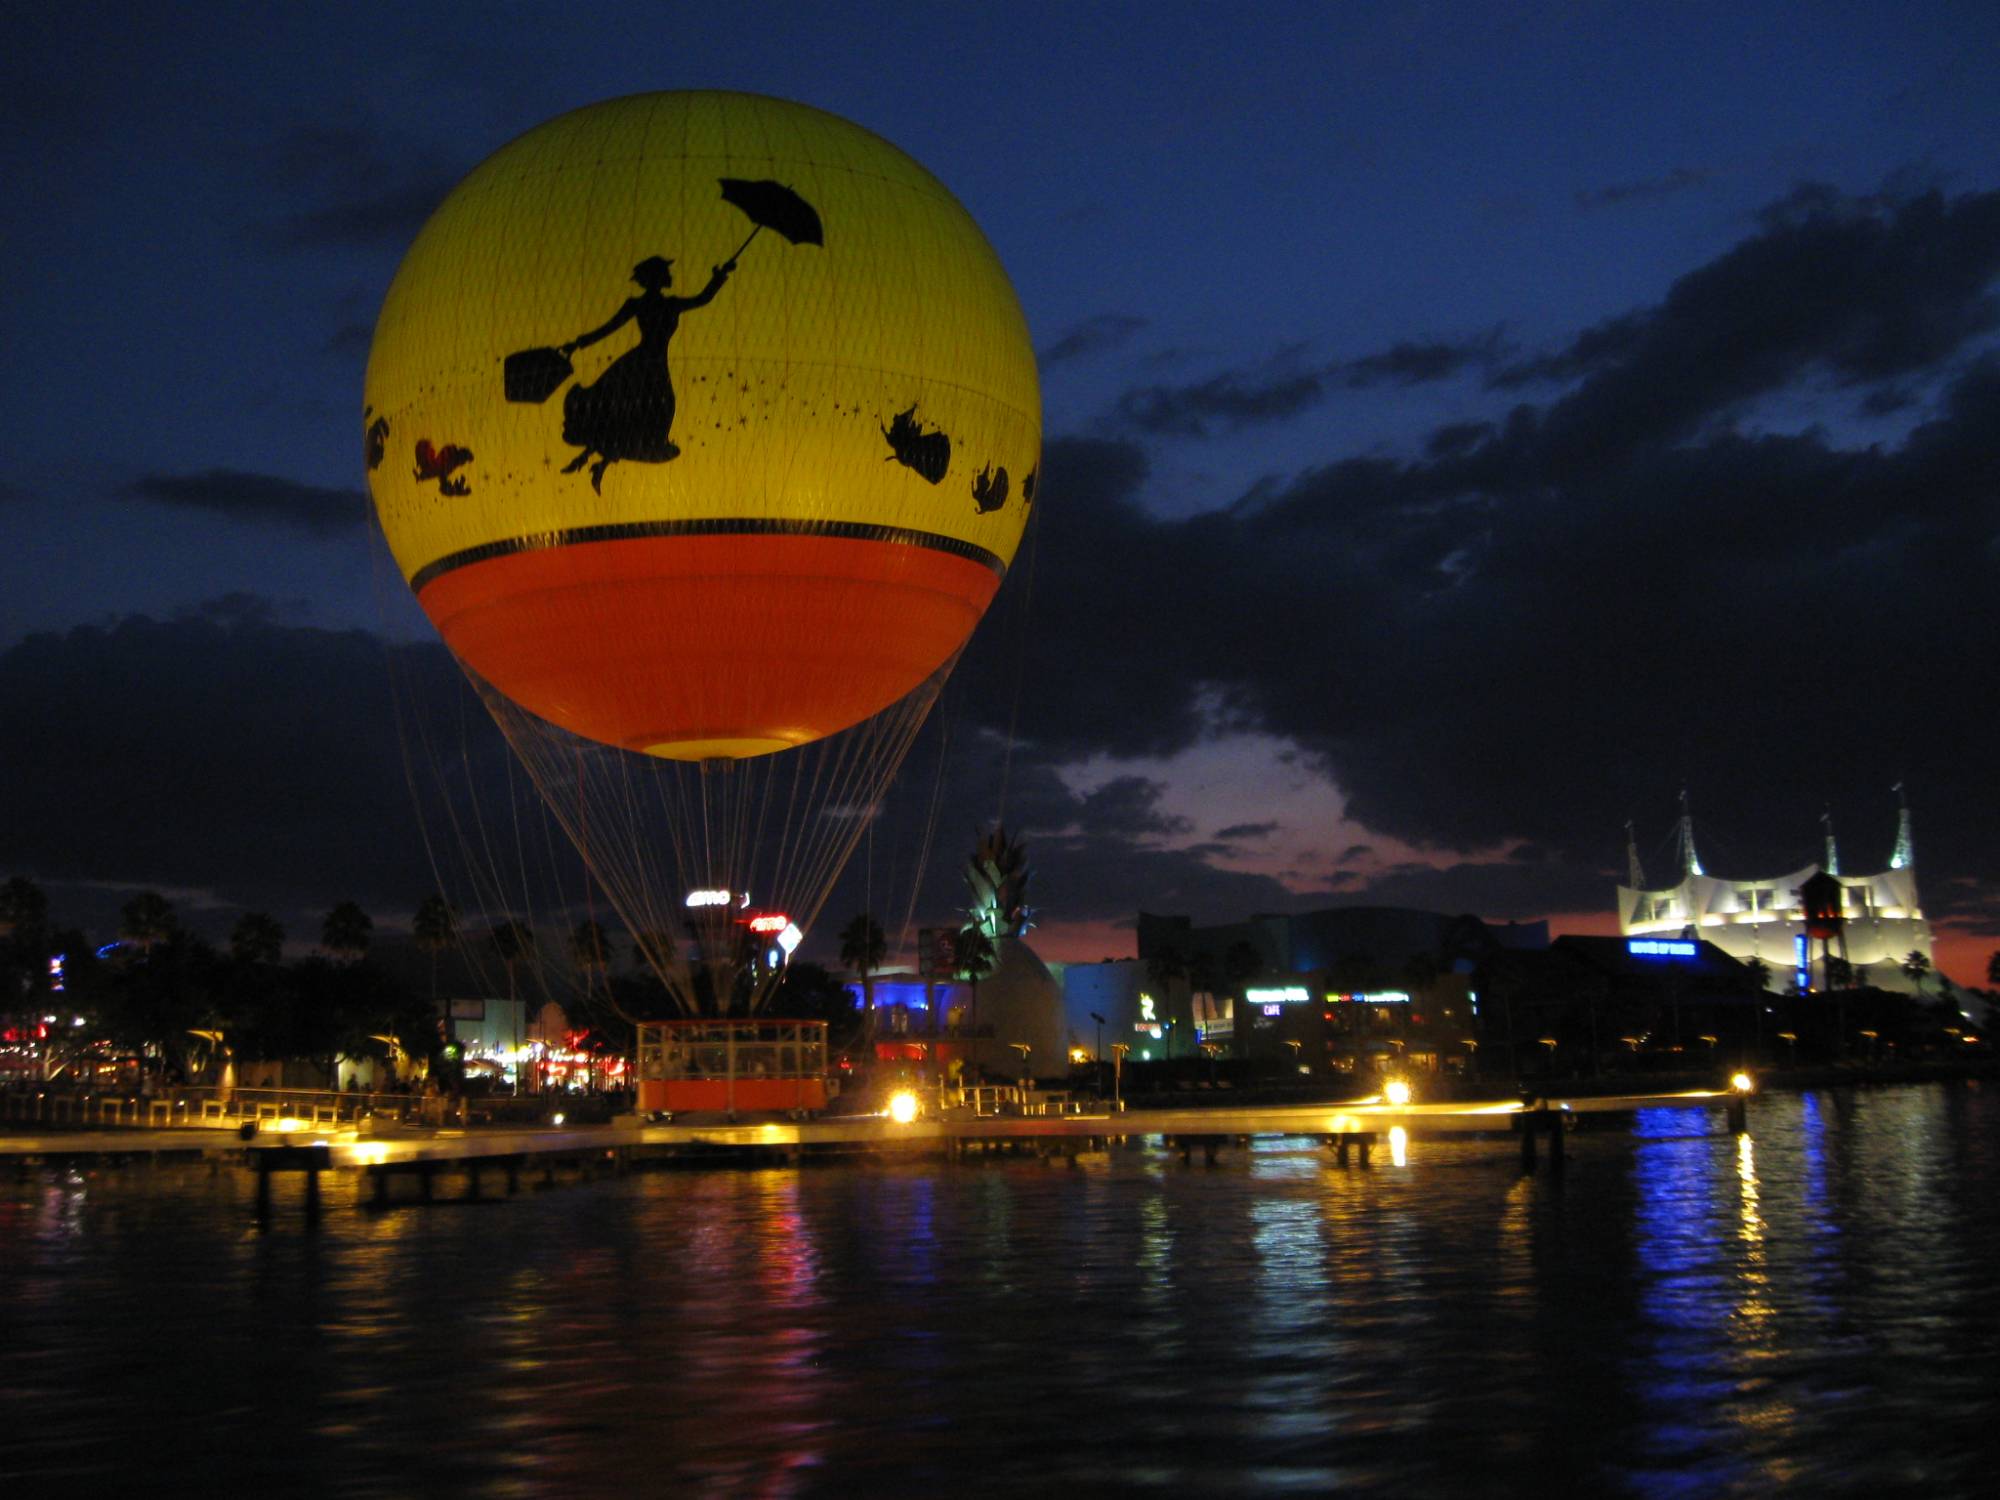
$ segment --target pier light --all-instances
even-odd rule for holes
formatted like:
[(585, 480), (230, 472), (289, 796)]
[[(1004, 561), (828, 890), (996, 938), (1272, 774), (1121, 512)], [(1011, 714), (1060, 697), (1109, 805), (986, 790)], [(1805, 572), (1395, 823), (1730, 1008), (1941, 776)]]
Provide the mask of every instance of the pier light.
[(889, 1101), (888, 1110), (889, 1117), (897, 1124), (909, 1124), (915, 1120), (918, 1110), (918, 1099), (914, 1092), (907, 1090), (899, 1090), (892, 1095)]
[(1731, 1089), (1740, 1094), (1748, 1094), (1754, 1090), (1754, 1081), (1748, 1073), (1739, 1071), (1732, 1075), (1730, 1082)]
[(1386, 1100), (1390, 1105), (1398, 1107), (1406, 1106), (1411, 1102), (1412, 1092), (1408, 1081), (1401, 1079), (1393, 1079), (1386, 1084), (1384, 1092)]

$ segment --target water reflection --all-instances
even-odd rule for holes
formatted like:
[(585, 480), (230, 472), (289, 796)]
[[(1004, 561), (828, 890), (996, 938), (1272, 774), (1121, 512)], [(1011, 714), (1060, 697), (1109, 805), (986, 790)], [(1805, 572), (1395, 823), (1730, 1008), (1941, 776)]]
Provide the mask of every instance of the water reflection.
[(1663, 1115), (1631, 1135), (1577, 1135), (1566, 1174), (1521, 1175), (1512, 1142), (1423, 1141), (1344, 1168), (1313, 1142), (1267, 1142), (1206, 1169), (1145, 1143), (1072, 1171), (1028, 1161), (835, 1165), (797, 1170), (641, 1173), (492, 1202), (368, 1213), (335, 1192), (317, 1234), (284, 1215), (255, 1231), (247, 1175), (181, 1168), (0, 1182), (0, 1284), (9, 1288), (0, 1395), (35, 1419), (0, 1431), (0, 1468), (26, 1492), (126, 1493), (135, 1476), (202, 1472), (222, 1491), (401, 1494), (1104, 1492), (1448, 1494), (1832, 1490), (1974, 1492), (1997, 1454), (1990, 1409), (1999, 1343), (2000, 1093), (1959, 1089), (1759, 1099), (1748, 1138)]

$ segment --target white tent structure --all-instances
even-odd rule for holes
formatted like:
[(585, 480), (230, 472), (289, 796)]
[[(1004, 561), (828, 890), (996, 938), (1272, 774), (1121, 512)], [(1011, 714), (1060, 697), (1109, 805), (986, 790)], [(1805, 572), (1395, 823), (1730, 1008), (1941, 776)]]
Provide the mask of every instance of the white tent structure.
[(1896, 845), (1886, 869), (1866, 876), (1843, 873), (1829, 826), (1824, 860), (1781, 875), (1750, 879), (1708, 875), (1695, 852), (1691, 817), (1683, 806), (1680, 832), (1681, 879), (1671, 887), (1647, 888), (1634, 849), (1630, 855), (1631, 882), (1617, 888), (1620, 932), (1631, 937), (1699, 937), (1740, 960), (1760, 959), (1769, 969), (1771, 987), (1782, 989), (1798, 974), (1801, 988), (1820, 988), (1826, 984), (1816, 949), (1808, 955), (1799, 889), (1808, 878), (1824, 870), (1839, 879), (1842, 892), (1845, 955), (1859, 983), (1908, 992), (1916, 987), (1901, 967), (1913, 951), (1932, 961), (1932, 930), (1919, 904), (1913, 865), (1909, 809), (1902, 808)]

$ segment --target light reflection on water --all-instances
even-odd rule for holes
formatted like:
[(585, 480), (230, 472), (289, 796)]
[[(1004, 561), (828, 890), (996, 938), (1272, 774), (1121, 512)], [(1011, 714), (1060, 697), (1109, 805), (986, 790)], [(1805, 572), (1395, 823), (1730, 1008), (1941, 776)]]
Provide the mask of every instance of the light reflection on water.
[(1310, 1141), (1264, 1141), (1209, 1168), (1147, 1145), (1061, 1163), (833, 1164), (774, 1170), (640, 1173), (492, 1202), (368, 1213), (333, 1188), (321, 1230), (307, 1234), (283, 1193), (269, 1232), (250, 1222), (251, 1178), (196, 1166), (31, 1175), (0, 1183), (0, 1404), (0, 1474), (37, 1491), (202, 1473), (220, 1490), (406, 1495), (1042, 1493), (1075, 1486), (1167, 1493), (1763, 1493), (1772, 1489), (1969, 1493), (2000, 1453), (1989, 1394), (2000, 1387), (1999, 1092), (1943, 1086), (1759, 1099), (1745, 1139), (1706, 1116), (1661, 1110), (1626, 1134), (1574, 1135), (1565, 1176), (1520, 1176), (1513, 1143), (1415, 1140), (1346, 1169)]

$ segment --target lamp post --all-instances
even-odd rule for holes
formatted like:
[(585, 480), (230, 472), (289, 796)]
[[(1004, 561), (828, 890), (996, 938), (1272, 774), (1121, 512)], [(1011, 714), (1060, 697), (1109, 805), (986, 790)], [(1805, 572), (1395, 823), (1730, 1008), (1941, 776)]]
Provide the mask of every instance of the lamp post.
[(1016, 1042), (1008, 1044), (1021, 1055), (1021, 1085), (1024, 1110), (1026, 1105), (1028, 1096), (1032, 1089), (1033, 1080), (1029, 1067), (1032, 1044)]
[(1129, 1043), (1114, 1043), (1111, 1048), (1114, 1060), (1114, 1096), (1113, 1100), (1114, 1112), (1122, 1112), (1122, 1063), (1124, 1055), (1131, 1050)]
[(1090, 1012), (1090, 1016), (1096, 1024), (1096, 1042), (1092, 1058), (1098, 1081), (1098, 1086), (1101, 1090), (1101, 1076), (1103, 1047), (1102, 1034), (1105, 1019), (1100, 1013)]

